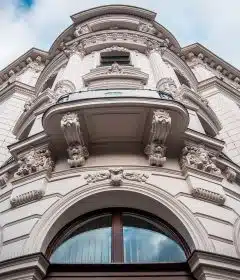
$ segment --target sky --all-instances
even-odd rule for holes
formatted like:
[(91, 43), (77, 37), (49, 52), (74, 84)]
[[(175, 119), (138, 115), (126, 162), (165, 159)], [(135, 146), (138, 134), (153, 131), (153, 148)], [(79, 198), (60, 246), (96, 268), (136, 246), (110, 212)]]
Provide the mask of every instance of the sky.
[(157, 21), (168, 29), (176, 38), (182, 47), (196, 42), (200, 43), (228, 62), (240, 69), (240, 0), (133, 0), (33, 0), (0, 0), (0, 69), (6, 66), (29, 49), (33, 47), (48, 50), (55, 39), (61, 32), (71, 24), (70, 15), (74, 14), (86, 9), (102, 5), (113, 4), (124, 4), (142, 7), (153, 11), (157, 13)]

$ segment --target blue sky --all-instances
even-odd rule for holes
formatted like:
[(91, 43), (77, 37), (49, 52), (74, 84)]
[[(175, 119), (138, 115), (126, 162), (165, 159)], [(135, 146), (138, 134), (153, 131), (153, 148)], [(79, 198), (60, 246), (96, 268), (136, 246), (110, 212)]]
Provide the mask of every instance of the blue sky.
[(240, 47), (240, 18), (239, 14), (240, 10), (240, 0), (152, 0), (90, 0), (86, 1), (80, 0), (0, 0), (0, 34), (1, 38), (0, 51), (0, 68), (2, 68), (33, 46), (42, 49), (48, 50), (55, 39), (63, 30), (71, 24), (70, 15), (95, 6), (110, 4), (125, 4), (138, 6), (152, 10), (157, 13), (157, 21), (166, 27), (177, 39), (182, 47), (195, 42), (199, 42), (236, 67), (240, 68), (240, 57), (239, 53)]

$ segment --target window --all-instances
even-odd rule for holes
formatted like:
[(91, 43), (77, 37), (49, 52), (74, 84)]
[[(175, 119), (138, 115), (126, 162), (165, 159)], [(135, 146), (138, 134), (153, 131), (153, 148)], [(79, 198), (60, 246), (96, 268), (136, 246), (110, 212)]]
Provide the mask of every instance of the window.
[(191, 88), (190, 83), (188, 81), (179, 71), (175, 70), (174, 71), (181, 85), (185, 85), (189, 87), (190, 88)]
[(186, 261), (183, 243), (176, 233), (166, 225), (154, 218), (150, 218), (144, 214), (125, 210), (115, 209), (111, 211), (86, 218), (84, 218), (81, 222), (77, 221), (63, 232), (62, 238), (55, 239), (59, 242), (53, 242), (53, 252), (50, 259), (51, 263), (73, 264), (84, 263), (114, 263), (118, 262), (131, 263), (180, 263)]
[(101, 58), (100, 62), (101, 66), (108, 66), (114, 64), (112, 63), (117, 63), (121, 65), (130, 65), (130, 55), (128, 52), (118, 51), (113, 51), (111, 52), (105, 52), (101, 53)]
[(57, 75), (57, 73), (54, 74), (50, 77), (49, 78), (44, 84), (42, 88), (42, 91), (46, 90), (48, 88), (52, 88), (52, 87)]

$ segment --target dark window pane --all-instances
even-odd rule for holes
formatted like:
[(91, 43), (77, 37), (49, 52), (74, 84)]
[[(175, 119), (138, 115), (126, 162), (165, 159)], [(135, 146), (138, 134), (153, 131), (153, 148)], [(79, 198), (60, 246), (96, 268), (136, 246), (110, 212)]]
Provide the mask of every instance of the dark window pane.
[(124, 261), (128, 263), (134, 263), (141, 262), (145, 263), (158, 262), (185, 262), (186, 260), (185, 254), (183, 250), (178, 243), (173, 240), (166, 235), (162, 232), (155, 226), (146, 220), (139, 217), (136, 217), (126, 214), (123, 217), (123, 225), (124, 253)]

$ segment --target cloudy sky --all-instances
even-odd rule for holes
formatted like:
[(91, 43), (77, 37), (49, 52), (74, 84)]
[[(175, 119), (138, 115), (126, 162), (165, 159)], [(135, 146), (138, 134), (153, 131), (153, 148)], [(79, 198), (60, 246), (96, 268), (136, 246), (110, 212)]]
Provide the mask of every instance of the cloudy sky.
[(70, 15), (95, 6), (110, 4), (128, 4), (143, 7), (157, 12), (157, 20), (173, 33), (182, 46), (197, 42), (202, 44), (233, 65), (240, 68), (240, 0), (134, 0), (49, 0), (0, 0), (0, 68), (2, 68), (33, 46), (41, 49), (48, 50), (55, 38), (67, 27), (71, 24)]

